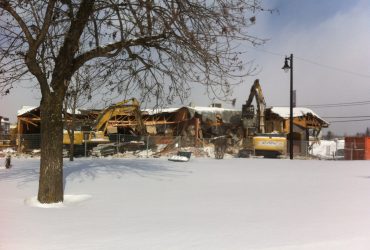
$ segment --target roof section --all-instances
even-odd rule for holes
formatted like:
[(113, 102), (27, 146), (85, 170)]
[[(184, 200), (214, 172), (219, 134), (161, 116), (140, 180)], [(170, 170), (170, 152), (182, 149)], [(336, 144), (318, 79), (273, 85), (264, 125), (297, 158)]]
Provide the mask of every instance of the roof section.
[(202, 115), (202, 120), (206, 121), (208, 119), (212, 121), (216, 121), (217, 120), (217, 116), (221, 117), (223, 122), (226, 123), (231, 123), (235, 122), (240, 121), (241, 115), (241, 110), (227, 109), (223, 108), (211, 107), (186, 107), (192, 115), (193, 117), (195, 113)]
[(175, 108), (151, 109), (142, 110), (150, 115), (157, 115), (163, 113), (173, 113), (177, 112), (181, 109), (187, 109), (192, 117), (196, 114), (202, 115), (202, 118), (204, 121), (208, 119), (212, 121), (216, 121), (218, 116), (222, 118), (223, 122), (227, 123), (234, 122), (236, 121), (234, 120), (240, 120), (241, 111), (239, 110), (214, 107), (190, 107), (187, 106), (179, 108)]
[[(309, 108), (299, 107), (294, 107), (293, 110), (293, 117), (301, 117), (309, 115), (311, 115), (322, 121), (327, 124), (329, 124), (328, 122), (323, 119), (310, 109)], [(285, 119), (289, 119), (290, 115), (290, 108), (288, 107), (272, 107), (271, 110), (274, 113)]]
[(17, 111), (17, 116), (20, 116), (29, 112), (39, 107), (31, 106), (22, 106), (22, 108), (21, 109)]
[[(30, 112), (40, 107), (30, 106), (22, 106), (22, 108), (21, 109), (17, 111), (17, 116), (21, 116)], [(75, 114), (81, 114), (81, 111), (78, 109), (76, 109)], [(71, 109), (67, 109), (67, 113), (70, 114), (72, 114), (72, 110)]]
[(153, 115), (161, 113), (173, 113), (179, 110), (181, 108), (160, 108), (156, 109), (145, 109), (140, 111), (147, 113), (149, 115)]

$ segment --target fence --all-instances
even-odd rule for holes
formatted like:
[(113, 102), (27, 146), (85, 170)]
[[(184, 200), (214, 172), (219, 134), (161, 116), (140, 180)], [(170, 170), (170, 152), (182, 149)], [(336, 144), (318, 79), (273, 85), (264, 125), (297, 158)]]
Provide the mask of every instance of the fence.
[(348, 160), (363, 160), (365, 159), (364, 154), (365, 156), (365, 149), (363, 148), (357, 148), (355, 144), (351, 144), (350, 146), (345, 148), (344, 151), (345, 159)]
[(345, 140), (345, 146), (344, 151), (345, 159), (348, 160), (370, 160), (370, 137), (368, 136), (365, 136), (361, 137), (346, 137)]
[[(214, 138), (206, 138), (196, 139), (193, 137), (167, 136), (141, 136), (118, 134), (110, 134), (108, 137), (109, 140), (96, 149), (100, 142), (85, 141), (81, 144), (74, 144), (74, 156), (83, 157), (94, 155), (115, 154), (135, 154), (144, 157), (154, 157), (160, 153), (165, 154), (173, 153), (179, 148), (192, 147), (187, 150), (197, 150), (200, 155), (207, 155), (213, 157)], [(293, 143), (294, 158), (307, 158), (314, 157), (322, 159), (342, 159), (343, 149), (338, 148), (336, 144), (330, 145), (316, 143), (312, 148), (313, 141), (304, 141), (300, 140)], [(30, 154), (39, 154), (41, 143), (40, 134), (20, 134), (22, 135), (4, 136), (0, 137), (0, 152), (4, 147), (13, 148), (16, 152)], [(226, 141), (226, 153), (237, 157), (242, 156), (239, 151), (245, 147), (242, 141), (235, 138), (228, 138)], [(281, 157), (288, 157), (289, 153), (289, 143), (287, 142), (286, 149)], [(68, 156), (69, 143), (64, 146), (64, 156)], [(250, 149), (251, 155), (255, 154), (253, 146)]]

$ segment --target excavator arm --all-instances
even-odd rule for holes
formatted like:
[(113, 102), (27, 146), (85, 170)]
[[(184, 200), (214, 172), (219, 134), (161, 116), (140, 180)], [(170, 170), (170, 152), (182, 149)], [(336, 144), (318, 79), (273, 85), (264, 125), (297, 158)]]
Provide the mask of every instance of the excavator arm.
[(258, 133), (264, 133), (265, 131), (265, 113), (266, 105), (265, 101), (260, 84), (258, 79), (256, 79), (250, 90), (250, 93), (247, 101), (246, 102), (245, 107), (248, 109), (252, 104), (253, 99), (255, 98), (257, 107), (257, 113), (256, 122)]
[(128, 114), (132, 115), (132, 113), (135, 117), (136, 125), (136, 127), (140, 134), (146, 134), (145, 126), (144, 125), (141, 114), (139, 102), (134, 98), (131, 99), (123, 101), (115, 104), (107, 108), (99, 115), (95, 124), (94, 129), (96, 131), (101, 131), (105, 133), (107, 129), (108, 123), (109, 120), (114, 117), (118, 115)]

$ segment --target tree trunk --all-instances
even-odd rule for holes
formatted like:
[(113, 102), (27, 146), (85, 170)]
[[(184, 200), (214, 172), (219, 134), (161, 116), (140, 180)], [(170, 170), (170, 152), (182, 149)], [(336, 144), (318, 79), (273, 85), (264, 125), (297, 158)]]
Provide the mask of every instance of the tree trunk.
[(62, 156), (63, 144), (63, 126), (62, 115), (63, 99), (55, 93), (53, 92), (48, 95), (43, 95), (40, 105), (41, 131), (41, 151), (40, 172), (38, 196), (39, 203), (55, 203), (63, 201), (63, 160)]

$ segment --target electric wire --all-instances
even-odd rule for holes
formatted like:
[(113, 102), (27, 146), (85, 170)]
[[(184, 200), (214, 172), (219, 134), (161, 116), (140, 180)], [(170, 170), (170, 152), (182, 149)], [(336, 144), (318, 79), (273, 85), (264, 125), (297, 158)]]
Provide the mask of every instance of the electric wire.
[(329, 119), (341, 119), (356, 118), (370, 118), (370, 115), (366, 115), (362, 116), (322, 116), (322, 118)]
[(323, 64), (316, 62), (300, 57), (295, 56), (295, 58), (305, 62), (308, 63), (322, 67), (337, 71), (349, 74), (356, 75), (360, 77), (366, 78), (370, 78), (370, 75), (360, 73), (344, 69), (337, 67), (332, 66)]
[[(370, 75), (352, 71), (351, 70), (343, 69), (338, 67), (320, 63), (298, 56), (295, 55), (294, 58), (307, 63), (314, 65), (332, 70), (333, 70), (348, 74), (356, 75), (360, 77), (366, 78), (370, 78)], [(287, 56), (281, 53), (269, 51), (264, 49), (256, 48), (255, 46), (247, 45), (257, 51), (267, 53), (272, 55), (282, 57), (284, 57)]]
[(309, 104), (305, 105), (301, 105), (303, 106), (313, 108), (324, 108), (341, 107), (346, 107), (357, 106), (368, 105), (370, 104), (370, 100), (366, 101), (348, 102), (337, 103), (323, 104), (313, 104), (309, 105)]
[(353, 120), (341, 120), (327, 121), (330, 123), (340, 123), (355, 122), (370, 121), (370, 119), (357, 119)]
[[(329, 119), (328, 122), (331, 123), (340, 123), (357, 122), (370, 121), (370, 115), (359, 115), (357, 116), (324, 116), (321, 118), (328, 119)], [(342, 119), (340, 120), (329, 120), (331, 119)], [(364, 119), (356, 119), (358, 118), (366, 118)]]

